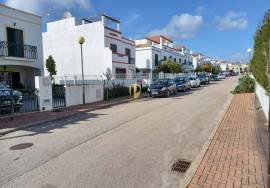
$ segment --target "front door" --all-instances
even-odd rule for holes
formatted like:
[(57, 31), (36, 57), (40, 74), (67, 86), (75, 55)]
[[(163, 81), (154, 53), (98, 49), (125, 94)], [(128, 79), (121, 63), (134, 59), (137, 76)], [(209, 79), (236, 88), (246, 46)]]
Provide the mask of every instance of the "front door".
[(23, 89), (21, 88), (20, 79), (20, 73), (18, 72), (12, 72), (12, 88), (15, 89)]

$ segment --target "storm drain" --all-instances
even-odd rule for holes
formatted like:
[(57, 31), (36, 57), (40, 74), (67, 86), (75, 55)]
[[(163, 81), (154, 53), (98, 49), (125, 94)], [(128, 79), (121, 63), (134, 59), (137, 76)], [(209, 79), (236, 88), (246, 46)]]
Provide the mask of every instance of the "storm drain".
[(191, 163), (190, 161), (186, 161), (186, 160), (181, 159), (177, 161), (176, 161), (173, 165), (171, 170), (174, 171), (182, 173), (185, 173), (188, 169), (190, 167)]
[(28, 148), (34, 145), (32, 144), (34, 143), (20, 143), (22, 144), (18, 144), (10, 147), (9, 149), (12, 150), (20, 150)]

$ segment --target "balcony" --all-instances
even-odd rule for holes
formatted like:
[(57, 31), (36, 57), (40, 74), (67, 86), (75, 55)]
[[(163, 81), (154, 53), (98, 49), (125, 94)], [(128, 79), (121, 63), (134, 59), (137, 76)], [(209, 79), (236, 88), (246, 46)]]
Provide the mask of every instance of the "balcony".
[(35, 46), (27, 45), (23, 45), (14, 43), (10, 43), (6, 41), (0, 41), (0, 57), (15, 57), (20, 58), (33, 59), (37, 59), (37, 47)]

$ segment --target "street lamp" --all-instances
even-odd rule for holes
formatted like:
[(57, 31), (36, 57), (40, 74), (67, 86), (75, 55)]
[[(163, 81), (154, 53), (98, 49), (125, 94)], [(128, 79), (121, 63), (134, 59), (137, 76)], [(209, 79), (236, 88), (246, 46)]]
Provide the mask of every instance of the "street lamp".
[(84, 77), (84, 73), (83, 58), (83, 52), (82, 45), (84, 44), (85, 40), (83, 36), (80, 36), (78, 39), (78, 43), (80, 44), (81, 52), (81, 62), (82, 76), (83, 93), (83, 105), (85, 105), (85, 88)]

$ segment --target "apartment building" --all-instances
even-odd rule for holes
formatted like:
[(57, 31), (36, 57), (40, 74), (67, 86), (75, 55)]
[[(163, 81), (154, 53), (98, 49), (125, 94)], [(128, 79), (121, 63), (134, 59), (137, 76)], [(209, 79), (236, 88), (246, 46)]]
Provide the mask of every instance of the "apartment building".
[(156, 69), (159, 65), (167, 59), (171, 59), (182, 64), (185, 72), (191, 72), (193, 69), (191, 56), (180, 51), (180, 47), (179, 49), (178, 46), (174, 44), (173, 40), (166, 36), (160, 35), (156, 35), (158, 36), (149, 36), (143, 39), (137, 40), (135, 41), (136, 45), (136, 65), (140, 72), (147, 73), (151, 72)]
[(97, 16), (81, 19), (83, 20), (78, 20), (69, 13), (65, 13), (63, 19), (53, 22), (47, 23), (47, 31), (43, 35), (44, 59), (45, 61), (49, 55), (52, 55), (56, 62), (57, 76), (74, 76), (81, 75), (81, 59), (80, 46), (78, 43), (78, 37), (82, 36), (86, 39), (83, 45), (84, 73), (86, 76), (91, 75), (102, 76), (109, 68), (116, 79), (119, 74), (121, 78), (126, 75), (131, 75), (136, 73), (135, 58), (135, 42), (123, 36), (122, 32), (120, 30), (120, 21), (114, 17), (104, 14)]
[(0, 4), (0, 72), (0, 82), (8, 85), (13, 88), (30, 87), (34, 87), (35, 81), (35, 76), (43, 75), (43, 64), (42, 41), (42, 34), (41, 17), (36, 15), (32, 14), (19, 10)]

